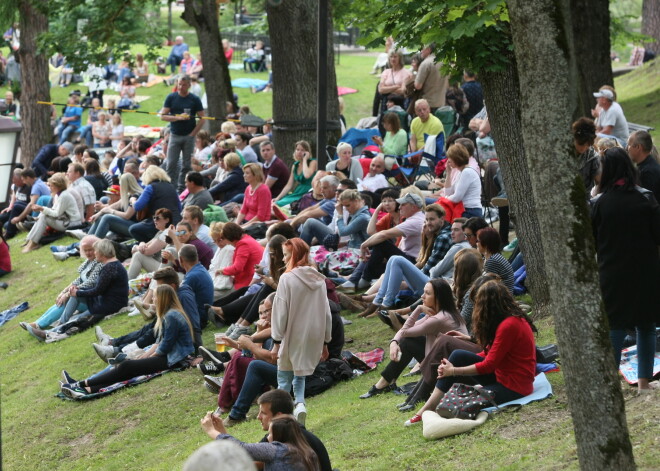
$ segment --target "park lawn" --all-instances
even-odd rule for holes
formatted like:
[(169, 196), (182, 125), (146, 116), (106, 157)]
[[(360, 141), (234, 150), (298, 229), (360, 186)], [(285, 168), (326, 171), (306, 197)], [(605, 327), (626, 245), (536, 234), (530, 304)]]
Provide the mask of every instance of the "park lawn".
[[(142, 470), (180, 469), (187, 456), (208, 440), (198, 424), (205, 412), (215, 408), (215, 397), (204, 388), (202, 378), (197, 370), (172, 373), (135, 388), (129, 388), (97, 400), (81, 403), (66, 402), (55, 398), (62, 367), (79, 379), (104, 367), (89, 345), (95, 340), (92, 329), (58, 344), (45, 345), (36, 341), (18, 326), (18, 321), (33, 321), (52, 303), (60, 289), (76, 277), (77, 258), (57, 263), (46, 248), (24, 255), (20, 253), (22, 234), (10, 242), (15, 271), (2, 279), (11, 286), (0, 294), (2, 310), (28, 300), (31, 308), (0, 328), (0, 399), (4, 469), (122, 470), (129, 467)], [(426, 442), (421, 435), (421, 427), (403, 428), (402, 423), (410, 416), (396, 412), (394, 405), (402, 401), (400, 396), (386, 395), (366, 400), (357, 399), (378, 379), (378, 371), (338, 385), (322, 395), (309, 400), (308, 427), (326, 443), (334, 466), (342, 470), (421, 469), (478, 469), (578, 469), (578, 464), (562, 375), (557, 373), (548, 374), (556, 397), (524, 407), (520, 412), (497, 415), (474, 432), (436, 442)], [(638, 398), (624, 385), (629, 426), (638, 465), (641, 469), (656, 469), (660, 456), (657, 440), (660, 420), (657, 397)], [(348, 124), (353, 126), (361, 116), (369, 116), (376, 79), (368, 74), (374, 57), (342, 54), (337, 71), (338, 85), (360, 89), (359, 93), (345, 96)], [(378, 320), (357, 319), (353, 314), (343, 313), (355, 323), (346, 327), (346, 335), (355, 341), (345, 347), (359, 352), (387, 346), (392, 333)], [(104, 330), (115, 337), (140, 327), (142, 320), (121, 315), (101, 322)], [(241, 104), (248, 103), (257, 115), (270, 117), (271, 94), (252, 95), (249, 90), (238, 90)], [(653, 82), (631, 83), (637, 73), (645, 73), (643, 69), (623, 78), (631, 80), (630, 88), (618, 84), (620, 99), (626, 110), (637, 89), (649, 91)], [(137, 92), (150, 95), (140, 110), (158, 111), (168, 89), (161, 85)], [(252, 420), (231, 430), (245, 441), (255, 441), (264, 436), (257, 421)], [(540, 346), (554, 341), (553, 320), (538, 320)], [(126, 124), (160, 124), (157, 117), (126, 113)], [(53, 89), (54, 101), (62, 102), (73, 87)], [(627, 112), (630, 121), (651, 124), (642, 116)], [(212, 345), (212, 328), (204, 331), (205, 344)], [(266, 78), (266, 74), (232, 73), (232, 77), (246, 76)], [(648, 99), (658, 103), (658, 87)], [(73, 239), (65, 238), (60, 243), (69, 243)]]
[(660, 136), (660, 58), (645, 64), (634, 71), (616, 78), (615, 82), (618, 98), (628, 121), (655, 128), (650, 132), (657, 147)]

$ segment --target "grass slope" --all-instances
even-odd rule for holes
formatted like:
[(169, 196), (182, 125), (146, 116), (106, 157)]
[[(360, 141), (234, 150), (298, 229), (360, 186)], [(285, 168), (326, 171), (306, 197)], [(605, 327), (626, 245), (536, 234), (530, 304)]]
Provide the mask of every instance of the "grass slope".
[[(198, 424), (204, 413), (215, 408), (215, 397), (204, 389), (201, 375), (196, 370), (170, 374), (134, 388), (128, 388), (103, 399), (82, 403), (63, 402), (55, 397), (62, 367), (79, 379), (103, 368), (89, 344), (95, 340), (91, 330), (50, 346), (37, 342), (18, 326), (18, 321), (33, 321), (50, 305), (61, 288), (75, 277), (79, 260), (55, 262), (46, 248), (26, 255), (20, 254), (21, 235), (10, 242), (15, 271), (2, 279), (11, 284), (8, 290), (0, 292), (0, 310), (28, 300), (31, 308), (0, 328), (0, 391), (3, 463), (5, 470), (87, 470), (91, 469), (122, 470), (130, 467), (141, 470), (180, 469), (187, 456), (207, 441)], [(420, 427), (405, 428), (401, 425), (408, 416), (397, 412), (394, 407), (402, 398), (390, 394), (363, 401), (357, 398), (377, 380), (379, 370), (338, 385), (321, 396), (309, 399), (308, 427), (326, 443), (334, 466), (342, 470), (423, 469), (578, 469), (575, 445), (562, 375), (549, 374), (556, 397), (527, 407), (516, 413), (499, 415), (469, 434), (429, 443), (422, 438)], [(629, 427), (639, 468), (656, 470), (660, 457), (658, 442), (660, 418), (657, 397), (637, 398), (624, 386)], [(369, 114), (375, 78), (368, 75), (373, 57), (343, 54), (337, 72), (339, 85), (360, 89), (360, 93), (345, 97), (349, 125)], [(347, 328), (347, 335), (356, 341), (346, 347), (358, 352), (387, 346), (392, 333), (379, 321), (359, 319), (347, 314), (355, 323)], [(650, 123), (641, 115), (636, 115), (628, 100), (635, 100), (637, 90), (655, 90), (650, 99), (657, 103), (659, 89), (650, 82), (633, 83), (637, 74), (648, 73), (643, 68), (625, 77), (626, 83), (617, 83), (623, 106), (632, 122)], [(140, 319), (121, 316), (103, 321), (102, 327), (115, 337), (140, 327)], [(270, 117), (271, 95), (239, 91), (242, 103), (249, 103), (257, 114)], [(231, 430), (237, 437), (253, 442), (264, 436), (257, 421), (250, 421)], [(152, 96), (141, 108), (152, 112), (159, 108), (168, 89), (161, 85), (138, 92)], [(540, 320), (539, 345), (554, 341), (552, 320)], [(64, 100), (68, 89), (53, 89), (54, 99)], [(205, 343), (212, 346), (212, 328), (204, 332)], [(126, 115), (127, 124), (141, 124), (135, 115)]]
[(645, 64), (632, 72), (616, 78), (615, 85), (620, 103), (628, 120), (635, 123), (653, 127), (656, 129), (650, 132), (657, 147), (660, 136), (660, 58)]

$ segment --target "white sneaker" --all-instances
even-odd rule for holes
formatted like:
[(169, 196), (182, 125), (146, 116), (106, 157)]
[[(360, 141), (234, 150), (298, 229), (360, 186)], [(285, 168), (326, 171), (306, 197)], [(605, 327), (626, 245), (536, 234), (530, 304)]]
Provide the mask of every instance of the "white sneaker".
[(98, 341), (101, 346), (108, 346), (111, 339), (113, 338), (103, 332), (101, 327), (96, 325), (95, 330), (95, 334)]
[(128, 312), (128, 317), (133, 317), (142, 315), (142, 313), (136, 308), (135, 308)]
[(227, 337), (231, 336), (231, 335), (236, 328), (238, 326), (234, 323), (232, 323), (229, 327), (225, 333), (225, 334)]
[(65, 252), (57, 252), (52, 254), (55, 259), (56, 260), (60, 261), (64, 261), (69, 258), (69, 254)]
[(306, 417), (307, 415), (307, 411), (304, 403), (297, 403), (294, 409), (294, 415), (297, 421), (303, 426), (305, 426)]
[(229, 337), (236, 342), (240, 336), (243, 335), (250, 335), (251, 333), (251, 329), (250, 327), (242, 326), (236, 326)]
[(346, 282), (338, 286), (337, 289), (342, 290), (351, 290), (356, 288), (354, 287), (356, 287), (354, 283), (350, 281), (346, 281)]

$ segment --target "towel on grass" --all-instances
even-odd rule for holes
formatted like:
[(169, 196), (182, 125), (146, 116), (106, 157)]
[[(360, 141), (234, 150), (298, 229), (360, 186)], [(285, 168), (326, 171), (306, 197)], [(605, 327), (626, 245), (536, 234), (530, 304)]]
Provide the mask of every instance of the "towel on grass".
[[(637, 355), (636, 346), (632, 346), (622, 351), (621, 361), (619, 370), (627, 382), (632, 385), (637, 385), (638, 358)], [(653, 374), (653, 378), (660, 374), (660, 353), (656, 352), (654, 357)]]
[(159, 372), (147, 375), (143, 375), (132, 378), (128, 380), (119, 382), (102, 389), (95, 393), (91, 393), (75, 399), (67, 396), (60, 392), (59, 392), (54, 396), (61, 399), (75, 401), (84, 401), (94, 399), (105, 396), (125, 387), (137, 385), (149, 381), (154, 378), (162, 375), (171, 371), (181, 371), (179, 370), (164, 370)]

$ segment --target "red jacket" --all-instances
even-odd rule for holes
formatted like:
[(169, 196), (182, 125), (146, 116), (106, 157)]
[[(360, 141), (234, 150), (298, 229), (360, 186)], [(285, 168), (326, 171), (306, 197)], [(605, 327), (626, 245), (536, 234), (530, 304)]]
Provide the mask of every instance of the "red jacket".
[(7, 272), (11, 272), (11, 260), (8, 245), (0, 240), (0, 270)]
[(528, 322), (523, 318), (512, 316), (507, 318), (498, 326), (493, 343), (478, 355), (484, 357), (484, 361), (474, 364), (479, 374), (485, 374), (494, 373), (498, 382), (509, 389), (526, 396), (533, 392), (533, 384), (536, 372), (536, 353), (534, 335)]
[(245, 233), (240, 240), (236, 243), (235, 248), (232, 265), (223, 269), (222, 274), (234, 277), (234, 288), (237, 289), (248, 286), (254, 274), (254, 266), (260, 262), (263, 254), (263, 247), (257, 241)]

